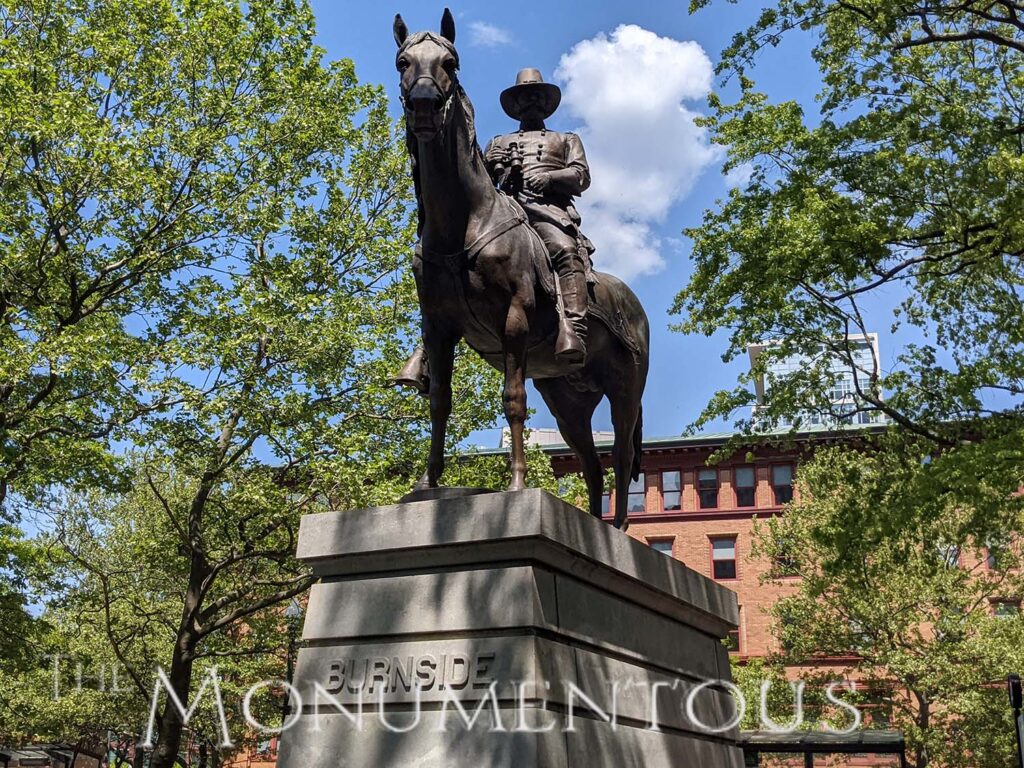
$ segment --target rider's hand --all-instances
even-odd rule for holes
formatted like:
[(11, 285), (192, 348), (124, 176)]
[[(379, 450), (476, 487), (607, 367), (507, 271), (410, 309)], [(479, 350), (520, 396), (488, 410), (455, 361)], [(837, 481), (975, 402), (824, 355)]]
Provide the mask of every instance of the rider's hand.
[(491, 166), (508, 163), (508, 151), (505, 149), (497, 145), (492, 145), (487, 150), (485, 156), (485, 162)]
[(524, 172), (524, 185), (531, 191), (537, 193), (543, 193), (549, 189), (553, 180), (551, 172), (535, 170), (528, 170)]

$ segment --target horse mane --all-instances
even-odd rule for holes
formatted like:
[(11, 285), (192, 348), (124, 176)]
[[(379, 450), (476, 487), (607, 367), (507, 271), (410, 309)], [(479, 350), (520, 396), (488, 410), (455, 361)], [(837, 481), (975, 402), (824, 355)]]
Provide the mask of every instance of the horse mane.
[[(455, 97), (459, 104), (467, 127), (474, 162), (483, 163), (483, 154), (477, 140), (475, 124), (475, 111), (473, 105), (458, 79), (457, 74), (454, 79), (455, 89)], [(418, 141), (406, 123), (406, 147), (411, 160), (413, 182), (418, 214), (417, 235), (421, 233), (424, 218), (420, 182)], [(459, 68), (459, 56), (454, 44), (445, 38), (429, 31), (421, 31), (413, 34), (406, 38), (396, 54), (396, 62), (408, 48), (425, 41), (430, 41), (446, 49), (455, 59), (457, 72)]]

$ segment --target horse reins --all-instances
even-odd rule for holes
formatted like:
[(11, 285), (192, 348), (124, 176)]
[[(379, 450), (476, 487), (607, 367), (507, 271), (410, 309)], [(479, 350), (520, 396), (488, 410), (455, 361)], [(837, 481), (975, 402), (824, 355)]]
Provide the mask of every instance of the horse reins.
[[(454, 273), (461, 268), (463, 260), (468, 263), (487, 245), (498, 237), (520, 225), (528, 223), (528, 219), (523, 212), (511, 203), (508, 197), (504, 195), (503, 200), (510, 208), (511, 215), (497, 224), (488, 229), (460, 250), (452, 253), (444, 254), (429, 251), (421, 247), (421, 258), (426, 262), (445, 266)], [(539, 238), (531, 227), (526, 227), (532, 232)]]
[[(443, 138), (443, 131), (447, 126), (448, 116), (456, 94), (458, 90), (458, 82), (456, 78), (452, 78), (453, 86), (451, 90), (448, 94), (441, 109), (441, 130), (439, 133)], [(421, 80), (427, 80), (431, 82), (439, 93), (444, 93), (436, 79), (432, 75), (426, 74), (419, 77), (414, 80), (411, 87), (413, 87)], [(405, 92), (401, 91), (399, 95), (399, 99), (403, 107), (407, 123), (412, 110), (409, 105)]]

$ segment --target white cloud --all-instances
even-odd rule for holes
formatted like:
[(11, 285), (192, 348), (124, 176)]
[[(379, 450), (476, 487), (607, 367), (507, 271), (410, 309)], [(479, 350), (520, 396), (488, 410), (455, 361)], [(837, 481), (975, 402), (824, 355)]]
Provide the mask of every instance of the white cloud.
[(484, 21), (473, 21), (469, 23), (470, 45), (493, 48), (511, 44), (513, 40), (512, 35), (505, 29)]
[(753, 175), (754, 167), (752, 163), (742, 163), (728, 171), (725, 175), (725, 182), (728, 189), (746, 187)]
[(712, 63), (698, 43), (663, 37), (635, 25), (621, 25), (610, 36), (603, 33), (579, 43), (562, 56), (554, 77), (564, 83), (562, 103), (569, 113), (583, 123), (579, 129), (588, 157), (594, 183), (579, 201), (584, 230), (597, 245), (596, 267), (627, 278), (659, 271), (665, 264), (661, 251), (663, 244), (653, 229), (664, 221), (672, 205), (688, 195), (703, 170), (720, 159), (720, 149), (709, 144), (706, 131), (693, 123), (698, 114), (684, 107), (682, 101), (703, 100), (712, 88), (713, 70)]

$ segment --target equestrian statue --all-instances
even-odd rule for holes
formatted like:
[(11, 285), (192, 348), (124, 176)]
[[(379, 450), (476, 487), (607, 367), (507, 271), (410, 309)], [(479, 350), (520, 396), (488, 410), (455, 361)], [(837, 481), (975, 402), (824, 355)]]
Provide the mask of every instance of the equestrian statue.
[(526, 464), (523, 430), (527, 414), (525, 380), (531, 377), (555, 418), (563, 438), (578, 457), (587, 486), (590, 513), (601, 517), (604, 473), (592, 438), (592, 414), (603, 397), (608, 396), (615, 435), (612, 456), (616, 487), (614, 526), (626, 528), (628, 485), (639, 476), (642, 429), (641, 400), (648, 370), (649, 324), (637, 296), (617, 277), (592, 270), (593, 244), (580, 232), (581, 219), (572, 201), (590, 185), (590, 172), (580, 137), (548, 129), (544, 122), (558, 107), (561, 95), (557, 85), (544, 82), (538, 69), (524, 69), (499, 99), (505, 112), (520, 123), (518, 131), (494, 138), (482, 153), (476, 139), (473, 107), (458, 80), (459, 60), (453, 15), (445, 8), (439, 35), (429, 32), (410, 33), (399, 14), (394, 22), (398, 69), (418, 212), (418, 240), (413, 263), (422, 319), (422, 346), (410, 357), (396, 380), (430, 397), (431, 445), (426, 470), (416, 489), (436, 488), (444, 467), (445, 432), (452, 402), (452, 375), (456, 345), (461, 339), (504, 375), (503, 405), (511, 436), (511, 491), (525, 488)]

